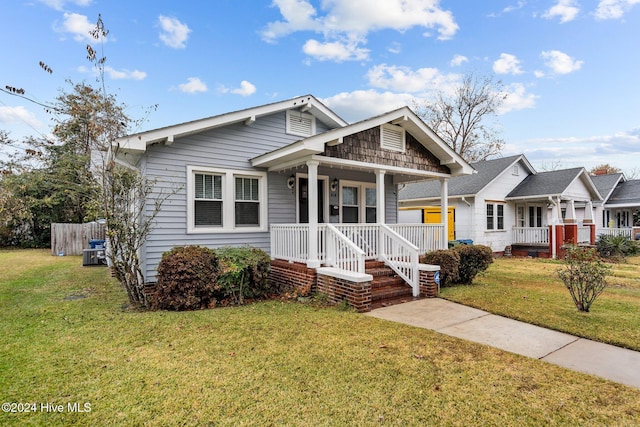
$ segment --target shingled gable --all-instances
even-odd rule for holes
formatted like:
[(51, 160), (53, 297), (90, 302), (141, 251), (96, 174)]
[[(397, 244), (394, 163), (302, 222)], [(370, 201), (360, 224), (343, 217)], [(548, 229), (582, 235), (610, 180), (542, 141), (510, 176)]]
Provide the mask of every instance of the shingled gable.
[[(426, 177), (467, 175), (473, 173), (473, 169), (434, 132), (407, 106), (396, 110), (320, 134), (300, 140), (281, 148), (252, 159), (252, 165), (256, 167), (265, 167), (271, 170), (280, 170), (293, 167), (311, 158), (315, 158), (323, 163), (356, 169), (370, 170), (373, 164), (383, 165), (387, 171), (397, 174), (399, 182), (403, 173), (410, 171), (413, 180), (422, 174)], [(361, 135), (386, 124), (401, 126), (408, 134), (408, 149), (410, 153), (422, 156), (427, 163), (417, 164), (399, 155), (394, 160), (392, 154), (382, 155), (372, 147), (363, 147)], [(349, 148), (341, 148), (341, 144), (349, 144)], [(358, 151), (358, 149), (369, 150), (368, 152)]]
[(164, 143), (168, 145), (178, 138), (197, 133), (236, 123), (244, 123), (249, 125), (262, 116), (292, 109), (297, 109), (315, 116), (331, 129), (346, 126), (346, 122), (312, 95), (307, 95), (287, 100), (214, 116), (130, 135), (116, 139), (113, 145), (118, 147), (120, 152), (135, 154), (144, 153), (149, 145), (156, 143)]

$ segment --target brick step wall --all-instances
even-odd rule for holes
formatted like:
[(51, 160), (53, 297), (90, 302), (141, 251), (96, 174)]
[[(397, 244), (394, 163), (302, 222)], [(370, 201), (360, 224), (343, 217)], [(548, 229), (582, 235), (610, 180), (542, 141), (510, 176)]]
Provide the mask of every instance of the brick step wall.
[(390, 268), (380, 261), (367, 261), (365, 268), (366, 273), (373, 275), (373, 280), (371, 284), (371, 298), (372, 308), (381, 307), (400, 303), (412, 300), (412, 288)]

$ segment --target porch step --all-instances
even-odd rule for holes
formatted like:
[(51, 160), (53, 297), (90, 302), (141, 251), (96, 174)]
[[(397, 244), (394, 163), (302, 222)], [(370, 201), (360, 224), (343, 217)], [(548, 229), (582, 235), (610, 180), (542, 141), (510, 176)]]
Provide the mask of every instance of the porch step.
[(401, 277), (397, 276), (393, 270), (382, 262), (378, 261), (367, 261), (365, 267), (366, 273), (373, 275), (372, 288), (372, 308), (377, 308), (401, 303), (410, 301), (414, 299), (412, 295), (412, 289)]

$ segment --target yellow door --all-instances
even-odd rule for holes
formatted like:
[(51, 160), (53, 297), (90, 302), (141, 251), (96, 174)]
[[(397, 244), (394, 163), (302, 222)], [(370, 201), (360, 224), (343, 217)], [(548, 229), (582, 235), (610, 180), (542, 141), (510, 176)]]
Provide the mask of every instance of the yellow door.
[[(441, 209), (438, 205), (434, 207), (427, 207), (423, 209), (423, 222), (426, 224), (438, 224), (442, 223), (441, 216)], [(448, 240), (455, 240), (455, 207), (448, 207)]]

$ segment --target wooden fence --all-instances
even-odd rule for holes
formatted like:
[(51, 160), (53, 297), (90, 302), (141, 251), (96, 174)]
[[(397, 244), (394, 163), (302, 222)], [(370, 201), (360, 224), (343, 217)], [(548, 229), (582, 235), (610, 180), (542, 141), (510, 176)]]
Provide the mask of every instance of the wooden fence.
[(90, 248), (90, 240), (95, 239), (105, 240), (105, 236), (106, 226), (95, 222), (82, 224), (56, 223), (51, 223), (51, 247), (52, 255), (83, 255), (83, 249)]

